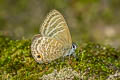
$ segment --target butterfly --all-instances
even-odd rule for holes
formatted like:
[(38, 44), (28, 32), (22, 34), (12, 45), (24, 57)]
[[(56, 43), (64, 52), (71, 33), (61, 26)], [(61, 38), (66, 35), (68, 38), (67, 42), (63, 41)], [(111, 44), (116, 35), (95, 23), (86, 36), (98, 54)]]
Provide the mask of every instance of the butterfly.
[(51, 10), (53, 11), (50, 11), (43, 23), (40, 29), (40, 34), (35, 35), (32, 40), (31, 47), (31, 53), (36, 62), (40, 63), (44, 63), (48, 62), (48, 63), (52, 61), (61, 57), (64, 57), (70, 55), (75, 51), (76, 47), (76, 45), (72, 43), (72, 41), (70, 33), (68, 27), (64, 18), (60, 12), (56, 10)]

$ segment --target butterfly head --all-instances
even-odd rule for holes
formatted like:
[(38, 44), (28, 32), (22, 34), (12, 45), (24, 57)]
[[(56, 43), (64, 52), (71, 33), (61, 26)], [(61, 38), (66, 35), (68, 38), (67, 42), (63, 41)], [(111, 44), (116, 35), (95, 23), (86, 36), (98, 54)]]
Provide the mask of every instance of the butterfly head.
[(72, 45), (72, 49), (75, 53), (76, 48), (77, 50), (77, 46), (74, 42)]
[(76, 56), (75, 51), (77, 49), (77, 45), (74, 43), (72, 43), (72, 47), (70, 51), (69, 55), (73, 54), (74, 58)]
[(77, 47), (75, 43), (73, 43), (72, 46), (72, 48), (71, 48), (69, 53), (64, 56), (70, 55), (68, 56), (72, 55), (70, 54), (76, 55), (74, 54)]

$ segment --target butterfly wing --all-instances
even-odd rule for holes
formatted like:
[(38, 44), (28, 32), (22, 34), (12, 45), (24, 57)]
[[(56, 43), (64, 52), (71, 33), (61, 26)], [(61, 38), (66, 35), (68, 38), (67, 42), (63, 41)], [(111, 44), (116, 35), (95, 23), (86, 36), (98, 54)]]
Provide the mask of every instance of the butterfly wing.
[(40, 37), (39, 33), (38, 35), (35, 36), (32, 41), (31, 47), (31, 51), (32, 55), (37, 62), (40, 63), (50, 62), (64, 55), (64, 53), (68, 53), (66, 52), (70, 50), (64, 50), (63, 43), (60, 42), (54, 38), (46, 37)]
[(54, 39), (59, 40), (65, 43), (63, 44), (70, 47), (72, 46), (72, 42), (70, 33), (68, 27), (64, 18), (61, 14), (62, 13), (60, 13), (56, 10), (52, 10), (47, 16), (45, 20), (44, 21), (44, 22), (41, 27), (40, 31), (42, 36), (56, 38)]

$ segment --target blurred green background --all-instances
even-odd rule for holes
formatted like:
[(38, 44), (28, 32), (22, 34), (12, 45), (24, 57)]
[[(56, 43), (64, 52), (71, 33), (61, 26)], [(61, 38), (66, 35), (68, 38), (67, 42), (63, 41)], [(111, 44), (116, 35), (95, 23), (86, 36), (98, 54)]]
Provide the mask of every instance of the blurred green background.
[(13, 39), (20, 39), (24, 38), (27, 39), (31, 39), (33, 35), (39, 33), (39, 29), (48, 12), (53, 9), (56, 9), (62, 13), (65, 18), (67, 22), (74, 42), (78, 42), (82, 44), (83, 43), (92, 41), (90, 42), (92, 42), (110, 45), (116, 48), (120, 48), (120, 0), (0, 0), (0, 34), (7, 36), (9, 36)]

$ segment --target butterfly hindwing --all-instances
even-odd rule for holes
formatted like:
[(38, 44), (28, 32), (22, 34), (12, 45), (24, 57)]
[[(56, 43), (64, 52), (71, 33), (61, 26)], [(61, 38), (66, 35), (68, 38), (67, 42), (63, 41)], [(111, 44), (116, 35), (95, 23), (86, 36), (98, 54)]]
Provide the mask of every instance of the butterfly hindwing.
[[(37, 62), (42, 63), (47, 62), (51, 62), (51, 61), (56, 59), (64, 55), (64, 53), (66, 53), (64, 50), (63, 43), (62, 43), (57, 40), (53, 38), (47, 37), (41, 37), (37, 38), (33, 38), (31, 47), (31, 51), (34, 58)], [(37, 37), (39, 36), (34, 36)]]

